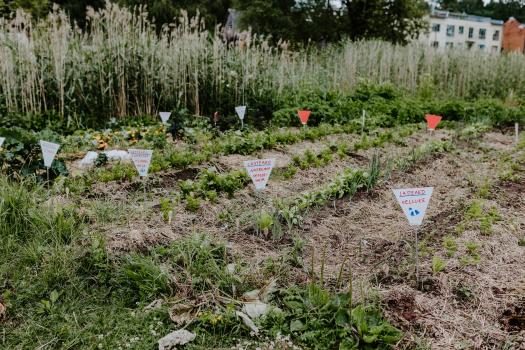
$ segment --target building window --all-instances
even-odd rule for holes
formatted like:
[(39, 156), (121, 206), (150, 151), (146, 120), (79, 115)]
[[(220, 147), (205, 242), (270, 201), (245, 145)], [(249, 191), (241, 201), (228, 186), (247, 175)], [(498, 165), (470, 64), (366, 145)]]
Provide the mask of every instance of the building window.
[(433, 41), (431, 44), (432, 47), (434, 48), (438, 48), (439, 46), (439, 42), (437, 41)]
[(459, 26), (458, 29), (458, 33), (459, 35), (463, 35), (464, 33), (464, 28), (463, 26)]
[(485, 39), (486, 37), (486, 29), (480, 28), (479, 31), (479, 39)]
[(470, 27), (469, 29), (468, 38), (473, 38), (474, 32), (474, 28)]
[(455, 28), (455, 26), (453, 25), (447, 25), (447, 33), (446, 31), (447, 36), (452, 37), (454, 36)]
[(485, 48), (485, 44), (479, 44), (479, 48), (480, 50), (484, 50)]
[(435, 32), (439, 32), (440, 30), (440, 24), (432, 24), (432, 31)]
[(500, 35), (500, 31), (499, 30), (495, 30), (497, 31), (494, 31), (493, 36), (493, 40), (495, 41), (499, 40)]
[(445, 46), (447, 46), (445, 47), (449, 49), (453, 48), (453, 43), (451, 42), (446, 42)]

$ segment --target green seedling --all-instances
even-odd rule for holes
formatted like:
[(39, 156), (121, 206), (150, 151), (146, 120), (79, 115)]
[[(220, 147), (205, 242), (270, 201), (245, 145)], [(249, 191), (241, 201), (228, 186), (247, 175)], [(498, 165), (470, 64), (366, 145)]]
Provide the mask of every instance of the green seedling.
[(432, 260), (432, 270), (433, 274), (436, 274), (443, 271), (445, 268), (447, 264), (445, 261), (438, 256), (434, 256)]
[(442, 244), (446, 251), (447, 256), (450, 257), (454, 256), (458, 249), (458, 246), (454, 238), (449, 236), (445, 236), (443, 239), (443, 243)]

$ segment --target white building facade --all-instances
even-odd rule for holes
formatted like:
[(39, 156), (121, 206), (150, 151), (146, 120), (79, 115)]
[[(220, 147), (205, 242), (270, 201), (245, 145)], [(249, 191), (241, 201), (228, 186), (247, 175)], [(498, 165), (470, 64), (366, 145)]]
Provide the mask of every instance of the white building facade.
[(453, 13), (448, 11), (438, 10), (433, 10), (429, 17), (430, 28), (428, 33), (420, 35), (419, 40), (429, 45), (438, 49), (455, 48), (460, 48), (475, 49), (486, 52), (500, 53), (502, 47), (503, 27), (503, 21), (490, 19), (492, 18), (469, 15), (462, 13)]

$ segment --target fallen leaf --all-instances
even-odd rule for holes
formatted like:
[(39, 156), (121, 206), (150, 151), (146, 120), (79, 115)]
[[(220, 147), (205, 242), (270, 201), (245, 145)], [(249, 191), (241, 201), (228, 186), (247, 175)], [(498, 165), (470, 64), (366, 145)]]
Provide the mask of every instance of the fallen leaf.
[(159, 350), (175, 350), (177, 345), (183, 345), (188, 343), (192, 341), (196, 338), (196, 334), (190, 332), (184, 329), (182, 329), (170, 333), (162, 338), (158, 342), (159, 346)]
[(192, 313), (192, 312), (194, 308), (192, 305), (182, 304), (175, 304), (169, 311), (169, 313), (170, 319), (178, 325), (182, 325), (185, 324), (190, 321), (195, 317)]

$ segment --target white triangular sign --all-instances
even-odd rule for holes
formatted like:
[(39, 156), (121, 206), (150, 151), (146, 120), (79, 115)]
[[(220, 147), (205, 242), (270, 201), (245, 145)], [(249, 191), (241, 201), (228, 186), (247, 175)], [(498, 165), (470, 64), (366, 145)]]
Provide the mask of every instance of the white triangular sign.
[(171, 115), (171, 112), (159, 112), (160, 117), (163, 123), (166, 124), (169, 119)]
[(128, 152), (139, 174), (139, 176), (143, 177), (147, 176), (152, 157), (153, 151), (151, 150), (133, 149), (129, 149)]
[(261, 190), (265, 188), (269, 179), (272, 170), (275, 164), (275, 159), (260, 159), (258, 160), (244, 161), (244, 165), (248, 174), (252, 180), (255, 186), (256, 190)]
[(234, 108), (237, 114), (241, 120), (244, 120), (245, 115), (246, 111), (246, 106), (239, 106)]
[(58, 144), (40, 140), (40, 144), (44, 160), (44, 165), (49, 168), (51, 167), (54, 159), (60, 147), (60, 145)]
[(3, 144), (5, 140), (5, 138), (4, 137), (0, 137), (0, 146), (1, 148)]
[(408, 220), (410, 225), (421, 225), (423, 221), (429, 202), (433, 192), (433, 187), (427, 187), (423, 188), (394, 189), (392, 189), (400, 205)]

